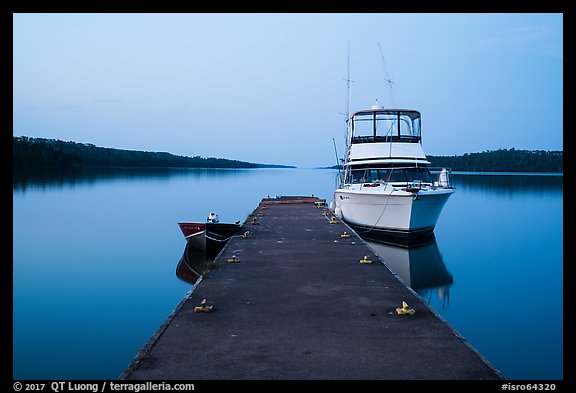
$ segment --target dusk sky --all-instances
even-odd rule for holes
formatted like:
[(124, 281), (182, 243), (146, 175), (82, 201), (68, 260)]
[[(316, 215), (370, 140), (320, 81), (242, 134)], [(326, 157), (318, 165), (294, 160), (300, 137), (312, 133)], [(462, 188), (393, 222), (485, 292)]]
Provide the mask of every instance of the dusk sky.
[(563, 14), (544, 13), (394, 14), (331, 13), (183, 14), (104, 14), (13, 14), (13, 134), (87, 143), (130, 150), (163, 151), (179, 155), (227, 158), (253, 162), (311, 167), (335, 165), (334, 137), (341, 157), (344, 152), (348, 42), (350, 47), (351, 110), (368, 109), (378, 100), (380, 105), (421, 111), (423, 146), (428, 155), (453, 155), (499, 149), (563, 150)]

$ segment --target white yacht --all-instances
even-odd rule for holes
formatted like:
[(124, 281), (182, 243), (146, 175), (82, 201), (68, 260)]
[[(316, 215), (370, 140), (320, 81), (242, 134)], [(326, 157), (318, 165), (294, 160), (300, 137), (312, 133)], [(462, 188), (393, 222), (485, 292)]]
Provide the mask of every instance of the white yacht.
[(409, 239), (415, 237), (432, 234), (442, 209), (454, 190), (449, 181), (450, 170), (446, 168), (438, 169), (438, 177), (434, 179), (431, 164), (426, 157), (421, 144), (421, 113), (415, 110), (399, 109), (388, 109), (375, 105), (370, 109), (353, 112), (347, 119), (347, 128), (346, 155), (331, 207), (335, 214), (357, 231), (359, 235), (376, 235), (380, 233)]

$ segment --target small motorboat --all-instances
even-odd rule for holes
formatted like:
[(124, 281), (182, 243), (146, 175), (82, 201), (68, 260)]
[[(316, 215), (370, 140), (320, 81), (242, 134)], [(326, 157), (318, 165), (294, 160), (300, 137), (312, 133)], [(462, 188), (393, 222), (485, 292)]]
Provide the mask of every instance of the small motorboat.
[(241, 227), (240, 220), (233, 223), (220, 223), (217, 213), (211, 212), (205, 222), (177, 222), (190, 247), (204, 252), (208, 259), (214, 258), (221, 250), (231, 237), (237, 234)]

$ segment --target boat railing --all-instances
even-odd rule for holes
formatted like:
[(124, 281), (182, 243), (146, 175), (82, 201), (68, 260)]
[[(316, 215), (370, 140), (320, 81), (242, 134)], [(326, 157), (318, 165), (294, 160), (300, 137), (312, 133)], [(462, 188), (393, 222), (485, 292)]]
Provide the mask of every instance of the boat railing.
[(344, 183), (345, 185), (345, 172), (341, 170), (339, 170), (335, 178), (335, 187), (336, 189), (341, 188)]

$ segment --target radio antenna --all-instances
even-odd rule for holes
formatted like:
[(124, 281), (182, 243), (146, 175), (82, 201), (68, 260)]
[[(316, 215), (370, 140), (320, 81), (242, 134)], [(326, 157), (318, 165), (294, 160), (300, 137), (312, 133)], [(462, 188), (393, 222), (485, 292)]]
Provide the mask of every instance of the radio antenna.
[(347, 83), (347, 92), (346, 113), (346, 122), (348, 119), (350, 114), (351, 96), (351, 88), (350, 83), (353, 82), (350, 78), (350, 43), (348, 40), (347, 53), (347, 77), (345, 80)]
[(385, 77), (384, 81), (387, 83), (390, 89), (390, 93), (392, 101), (393, 104), (395, 108), (397, 108), (396, 99), (395, 101), (394, 92), (392, 86), (393, 82), (394, 84), (395, 82), (391, 80), (389, 76), (387, 71), (382, 49), (380, 42), (378, 42), (378, 45), (381, 58)]
[(348, 132), (349, 132), (348, 121), (350, 116), (351, 96), (351, 83), (355, 81), (350, 80), (350, 43), (348, 40), (347, 47), (347, 76), (345, 80), (347, 84), (346, 112), (346, 117), (345, 122), (346, 126), (345, 137), (345, 145), (348, 149), (349, 140), (348, 142), (349, 137)]

